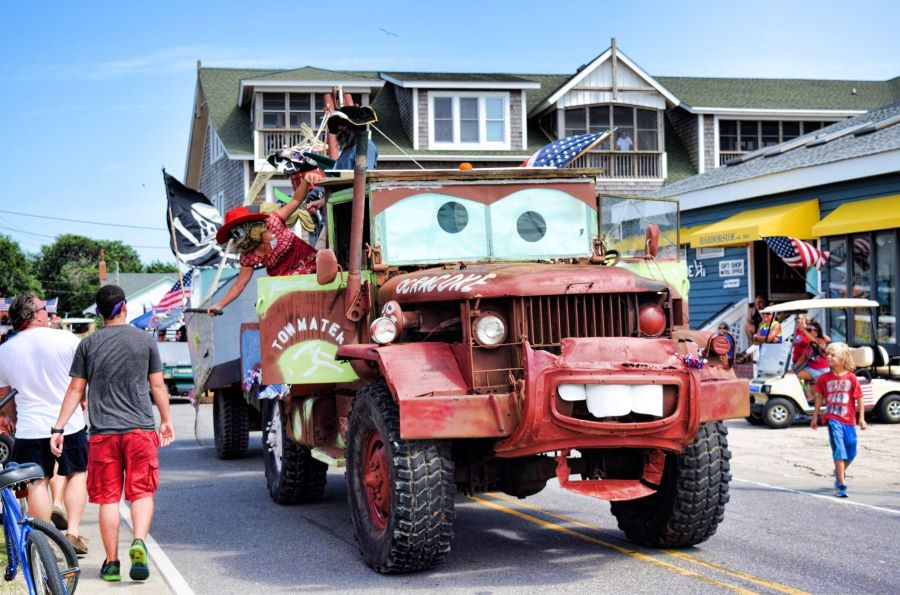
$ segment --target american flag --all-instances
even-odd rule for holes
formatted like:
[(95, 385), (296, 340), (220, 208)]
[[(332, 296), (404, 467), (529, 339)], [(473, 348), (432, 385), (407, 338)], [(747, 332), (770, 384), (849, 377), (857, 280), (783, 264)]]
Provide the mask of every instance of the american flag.
[(807, 242), (795, 238), (780, 236), (763, 238), (770, 249), (778, 255), (789, 267), (807, 270), (815, 266), (819, 271), (827, 263), (829, 252), (823, 252)]
[(605, 131), (566, 137), (546, 145), (533, 154), (522, 166), (529, 167), (550, 167), (563, 168), (567, 166), (583, 153), (599, 143), (610, 135), (611, 131)]
[(182, 308), (184, 303), (190, 298), (191, 292), (191, 277), (190, 273), (186, 273), (183, 278), (175, 283), (169, 291), (165, 294), (157, 305), (153, 307), (154, 312), (163, 312), (174, 309)]

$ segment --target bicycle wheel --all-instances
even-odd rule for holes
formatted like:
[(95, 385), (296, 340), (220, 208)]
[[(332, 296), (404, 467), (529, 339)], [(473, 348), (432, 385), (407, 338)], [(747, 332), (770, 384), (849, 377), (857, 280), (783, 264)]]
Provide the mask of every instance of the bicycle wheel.
[(75, 550), (62, 533), (51, 523), (38, 519), (33, 518), (29, 521), (33, 529), (42, 532), (47, 537), (49, 545), (57, 563), (62, 565), (63, 580), (68, 594), (73, 595), (77, 586), (80, 573), (79, 564)]
[(38, 531), (30, 531), (26, 539), (26, 552), (31, 578), (37, 593), (43, 595), (65, 595), (65, 589), (54, 554), (45, 535)]

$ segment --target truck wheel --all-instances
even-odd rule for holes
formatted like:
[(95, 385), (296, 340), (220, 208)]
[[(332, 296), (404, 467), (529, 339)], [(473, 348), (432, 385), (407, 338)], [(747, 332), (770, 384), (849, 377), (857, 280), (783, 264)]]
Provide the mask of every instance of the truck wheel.
[(380, 573), (403, 573), (434, 567), (440, 564), (449, 552), (453, 534), (455, 485), (453, 463), (448, 442), (427, 440), (400, 440), (399, 410), (384, 382), (376, 382), (357, 392), (350, 417), (347, 438), (347, 468), (348, 498), (358, 546), (365, 562)]
[(233, 388), (215, 389), (213, 402), (214, 434), (215, 447), (217, 455), (220, 459), (233, 459), (243, 457), (246, 453), (249, 438), (247, 405), (243, 399), (242, 394)]
[(273, 501), (279, 504), (288, 505), (313, 502), (321, 498), (324, 492), (328, 465), (313, 458), (309, 448), (295, 442), (288, 437), (284, 429), (285, 418), (283, 401), (270, 399), (261, 401), (261, 410), (263, 430), (265, 474), (270, 495)]
[(14, 438), (7, 434), (0, 434), (0, 465), (5, 466), (9, 461), (14, 448)]
[(772, 398), (766, 403), (763, 415), (763, 419), (770, 428), (777, 429), (787, 428), (793, 423), (796, 412), (795, 406), (788, 400), (784, 398)]
[(764, 422), (762, 418), (752, 414), (744, 418), (749, 423), (754, 426), (761, 426)]
[(881, 398), (877, 406), (878, 418), (884, 423), (900, 423), (900, 394), (896, 393), (890, 393)]
[(693, 442), (679, 455), (668, 454), (661, 486), (655, 494), (635, 500), (611, 502), (611, 508), (620, 528), (632, 542), (649, 547), (687, 547), (701, 543), (713, 535), (724, 516), (724, 506), (729, 501), (730, 461), (731, 456), (727, 443), (727, 429), (721, 421), (701, 425)]

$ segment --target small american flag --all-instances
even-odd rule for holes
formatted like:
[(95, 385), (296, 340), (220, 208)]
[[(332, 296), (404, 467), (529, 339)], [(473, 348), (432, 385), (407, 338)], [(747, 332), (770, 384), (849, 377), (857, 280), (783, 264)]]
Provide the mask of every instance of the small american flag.
[(549, 167), (564, 168), (581, 155), (610, 135), (611, 131), (605, 131), (566, 137), (546, 145), (533, 154), (522, 166), (528, 167)]
[(871, 382), (861, 382), (860, 385), (861, 391), (863, 398), (863, 402), (864, 406), (869, 407), (874, 406), (875, 402), (874, 393), (874, 388)]
[(763, 238), (770, 249), (778, 255), (789, 267), (807, 270), (814, 267), (820, 271), (827, 262), (829, 253), (819, 250), (811, 244), (795, 238), (780, 236)]
[(153, 307), (153, 312), (163, 312), (174, 309), (183, 307), (183, 305), (190, 298), (191, 292), (191, 278), (190, 273), (186, 273), (183, 278), (175, 283), (169, 291), (163, 297), (157, 305)]

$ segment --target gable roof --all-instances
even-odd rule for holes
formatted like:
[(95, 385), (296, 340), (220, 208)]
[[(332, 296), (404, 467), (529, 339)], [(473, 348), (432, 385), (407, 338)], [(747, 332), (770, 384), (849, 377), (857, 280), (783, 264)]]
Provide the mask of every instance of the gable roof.
[(133, 297), (149, 289), (158, 285), (163, 281), (171, 285), (175, 283), (178, 277), (178, 273), (112, 273), (108, 278), (106, 284), (115, 284), (122, 288), (125, 294), (127, 299), (133, 299)]
[(697, 112), (715, 108), (791, 110), (833, 110), (845, 112), (862, 112), (900, 100), (891, 87), (891, 82), (839, 80), (718, 78), (660, 76), (655, 78), (680, 98), (684, 104)]
[[(737, 164), (719, 167), (664, 187), (654, 194), (660, 197), (681, 197), (685, 209), (707, 206), (708, 201), (726, 202), (794, 189), (821, 185), (830, 182), (823, 175), (807, 175), (790, 182), (793, 188), (773, 185), (774, 176), (793, 172), (802, 173), (810, 168), (864, 158), (872, 158), (871, 168), (862, 167), (857, 160), (855, 167), (839, 172), (841, 179), (850, 179), (900, 170), (900, 101), (840, 122), (790, 141), (765, 149), (771, 156), (758, 156)], [(866, 133), (860, 125), (879, 122), (889, 124), (880, 129)], [(738, 189), (736, 184), (758, 180), (761, 186), (757, 187), (744, 186), (746, 190)], [(827, 142), (811, 142), (803, 144), (803, 140), (824, 140), (831, 137)], [(769, 192), (759, 192), (762, 187), (770, 188)], [(898, 120), (890, 125), (891, 118)]]

